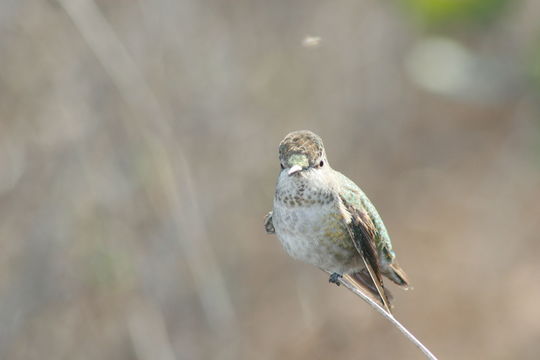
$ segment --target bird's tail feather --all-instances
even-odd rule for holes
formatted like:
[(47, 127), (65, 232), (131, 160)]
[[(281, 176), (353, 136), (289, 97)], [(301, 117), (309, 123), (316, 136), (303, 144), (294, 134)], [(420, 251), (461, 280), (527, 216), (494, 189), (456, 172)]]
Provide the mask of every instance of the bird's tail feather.
[(395, 283), (405, 289), (407, 289), (411, 288), (409, 279), (405, 272), (397, 263), (398, 262), (393, 262), (395, 263), (389, 264), (390, 271), (391, 270), (389, 274), (384, 274)]
[(389, 290), (384, 287), (384, 292), (387, 298), (389, 308), (386, 307), (385, 302), (381, 297), (370, 275), (366, 269), (364, 269), (358, 272), (346, 275), (345, 276), (364, 293), (370, 297), (374, 301), (382, 307), (386, 309), (391, 313), (392, 303), (393, 297)]

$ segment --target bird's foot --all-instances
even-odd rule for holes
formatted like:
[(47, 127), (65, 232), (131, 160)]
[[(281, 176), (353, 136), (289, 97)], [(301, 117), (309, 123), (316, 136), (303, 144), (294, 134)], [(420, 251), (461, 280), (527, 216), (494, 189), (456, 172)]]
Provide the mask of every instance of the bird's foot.
[(340, 286), (340, 278), (342, 278), (342, 275), (334, 272), (334, 273), (331, 274), (329, 278), (329, 282), (338, 285), (336, 286)]
[(272, 215), (272, 211), (271, 211), (265, 216), (264, 220), (264, 224), (265, 230), (267, 234), (275, 234), (275, 229), (273, 223)]

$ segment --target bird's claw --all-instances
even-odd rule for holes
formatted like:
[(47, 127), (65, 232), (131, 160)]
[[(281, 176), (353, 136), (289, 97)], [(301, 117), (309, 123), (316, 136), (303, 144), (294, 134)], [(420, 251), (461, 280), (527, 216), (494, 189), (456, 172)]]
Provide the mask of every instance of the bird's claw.
[(275, 229), (273, 224), (272, 215), (272, 211), (271, 211), (265, 216), (264, 220), (264, 224), (265, 230), (267, 234), (275, 234)]
[(329, 282), (338, 285), (336, 286), (340, 286), (340, 280), (342, 277), (342, 275), (334, 272), (334, 273), (331, 274), (329, 278)]

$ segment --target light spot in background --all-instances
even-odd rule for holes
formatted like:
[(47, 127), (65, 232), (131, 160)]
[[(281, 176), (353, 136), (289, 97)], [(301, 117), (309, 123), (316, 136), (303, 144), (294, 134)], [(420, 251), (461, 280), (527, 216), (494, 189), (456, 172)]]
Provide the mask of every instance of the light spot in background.
[(308, 48), (316, 48), (320, 46), (321, 44), (322, 38), (318, 36), (309, 36), (309, 35), (305, 37), (302, 42), (302, 46)]
[(438, 93), (453, 93), (461, 91), (467, 86), (469, 79), (470, 71), (473, 65), (474, 60), (471, 54), (459, 43), (449, 38), (428, 38), (418, 43), (411, 51), (406, 61), (406, 68), (410, 77), (420, 86), (428, 90)]
[(483, 54), (479, 52), (473, 52), (454, 39), (443, 37), (429, 37), (420, 40), (411, 50), (405, 60), (405, 68), (412, 81), (418, 86), (430, 92), (456, 99), (463, 102), (488, 103), (496, 103), (502, 100), (514, 99), (519, 93), (519, 75), (514, 71), (499, 57), (495, 57), (490, 54)]

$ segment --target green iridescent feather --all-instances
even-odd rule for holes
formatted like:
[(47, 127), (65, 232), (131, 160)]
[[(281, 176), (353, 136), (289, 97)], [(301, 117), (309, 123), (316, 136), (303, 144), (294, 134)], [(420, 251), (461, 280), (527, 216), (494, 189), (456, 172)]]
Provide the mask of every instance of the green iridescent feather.
[(374, 206), (365, 194), (357, 185), (344, 175), (337, 171), (335, 171), (336, 176), (341, 187), (341, 197), (350, 205), (356, 208), (361, 208), (365, 210), (375, 226), (375, 238), (374, 240), (378, 250), (380, 258), (389, 264), (395, 257), (390, 237), (381, 217)]

